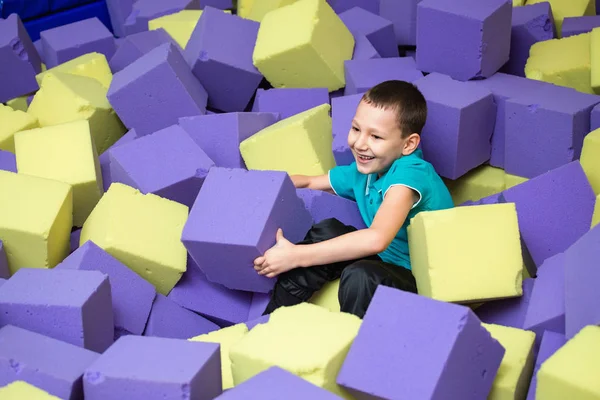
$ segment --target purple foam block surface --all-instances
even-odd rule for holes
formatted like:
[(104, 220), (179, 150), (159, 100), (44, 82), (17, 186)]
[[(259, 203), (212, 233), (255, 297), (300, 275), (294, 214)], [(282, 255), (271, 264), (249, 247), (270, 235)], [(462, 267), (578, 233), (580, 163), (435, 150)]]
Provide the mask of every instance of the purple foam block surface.
[(219, 9), (225, 10), (233, 8), (233, 1), (231, 0), (200, 0), (200, 5), (201, 9), (203, 9), (208, 6), (211, 7)]
[(417, 19), (416, 60), (418, 68), (425, 72), (437, 72), (446, 74), (458, 80), (464, 81), (475, 78), (486, 78), (497, 72), (509, 59), (512, 15), (512, 3), (505, 0), (489, 0), (484, 2), (477, 0), (455, 0), (451, 2), (444, 0), (423, 0), (418, 4)]
[(131, 13), (133, 9), (133, 5), (137, 0), (106, 0), (106, 2), (111, 22), (115, 36), (120, 37), (126, 36), (126, 34), (124, 26), (126, 19)]
[(0, 286), (2, 286), (6, 281), (6, 279), (2, 278), (0, 278)]
[(108, 60), (114, 55), (116, 48), (114, 37), (111, 33), (97, 17), (86, 19), (43, 31), (40, 34), (43, 50), (45, 63), (48, 69), (85, 54), (93, 52), (104, 54)]
[(128, 143), (123, 144), (111, 150), (109, 155), (110, 161), (111, 178), (113, 182), (120, 182), (136, 188), (145, 194), (152, 193), (188, 206), (192, 206), (208, 172), (215, 164), (206, 154), (179, 125), (173, 125), (148, 135), (144, 136)]
[(251, 302), (248, 314), (247, 321), (254, 320), (262, 316), (269, 302), (271, 297), (271, 293), (253, 293), (252, 298), (252, 302)]
[(196, 199), (182, 233), (182, 240), (188, 251), (210, 281), (222, 284), (231, 289), (266, 293), (272, 290), (275, 280), (257, 274), (253, 267), (253, 260), (264, 253), (275, 244), (277, 229), (281, 228), (286, 238), (290, 241), (296, 243), (303, 239), (310, 228), (312, 220), (302, 201), (296, 194), (295, 188), (287, 173), (279, 171), (268, 171), (233, 169), (214, 167), (210, 171)]
[(274, 88), (269, 90), (259, 89), (257, 90), (252, 109), (253, 112), (274, 113), (278, 113), (281, 120), (292, 116), (323, 104), (329, 104), (329, 96), (327, 88)]
[(522, 285), (523, 291), (522, 296), (515, 298), (494, 301), (490, 301), (474, 310), (476, 314), (483, 323), (494, 324), (522, 329), (526, 314), (530, 301), (535, 280), (530, 278), (524, 280)]
[(180, 117), (192, 116), (205, 114), (208, 96), (204, 88), (193, 75), (181, 54), (173, 44), (166, 44), (158, 47), (141, 57), (122, 70), (115, 74), (107, 94), (107, 98), (122, 121), (129, 128), (135, 128), (137, 136), (143, 136), (177, 123)]
[(180, 306), (176, 303), (161, 294), (157, 294), (144, 332), (144, 336), (150, 336), (170, 338), (186, 339), (218, 330), (219, 326), (214, 323), (195, 313)]
[(231, 113), (215, 114), (193, 117), (179, 118), (179, 124), (213, 161), (216, 166), (230, 168), (247, 168), (239, 150), (240, 143), (249, 137), (279, 120), (279, 115), (272, 113), (253, 113)]
[(10, 270), (9, 270), (7, 257), (2, 240), (0, 240), (0, 278), (5, 279), (11, 278), (10, 277)]
[(103, 400), (122, 397), (123, 393), (127, 393), (128, 400), (145, 400), (153, 398), (168, 399), (189, 399), (210, 400), (222, 393), (221, 365), (220, 361), (219, 344), (215, 343), (195, 342), (178, 339), (128, 335), (120, 338), (87, 369), (84, 375), (84, 390), (86, 400)]
[(380, 9), (380, 2), (383, 0), (327, 0), (327, 2), (338, 15), (346, 11), (355, 7), (359, 7), (374, 14), (378, 14)]
[(423, 74), (416, 68), (414, 59), (407, 57), (394, 57), (392, 58), (379, 58), (364, 60), (348, 60), (344, 62), (345, 68), (345, 77), (346, 83), (344, 95), (350, 95), (365, 92), (372, 87), (382, 82), (389, 80), (400, 80), (412, 82), (423, 78)]
[(562, 26), (562, 37), (567, 37), (591, 32), (595, 28), (600, 27), (600, 15), (596, 15), (592, 16), (570, 17), (564, 18)]
[(245, 322), (246, 325), (249, 331), (258, 325), (268, 323), (270, 316), (268, 313), (267, 315), (263, 315), (259, 317), (249, 321)]
[(34, 46), (42, 63), (45, 61), (42, 59), (43, 51), (43, 47), (41, 41), (41, 39), (39, 39), (34, 42), (33, 43)]
[(600, 281), (600, 269), (597, 262), (600, 258), (600, 225), (596, 225), (569, 248), (565, 253), (565, 332), (567, 339), (572, 339), (585, 325), (600, 325), (600, 292), (598, 288)]
[(11, 325), (7, 325), (0, 329), (0, 386), (4, 386), (16, 380), (21, 380), (33, 385), (55, 396), (65, 399), (83, 399), (82, 376), (86, 368), (98, 358), (100, 354), (50, 337)]
[(390, 20), (394, 25), (394, 29), (397, 45), (408, 46), (412, 46), (416, 45), (417, 7), (421, 0), (405, 0), (401, 1), (393, 0), (380, 0), (380, 9), (379, 14), (383, 17)]
[(12, 14), (5, 19), (0, 19), (0, 61), (0, 103), (3, 103), (14, 98), (36, 91), (39, 87), (35, 78), (36, 74), (41, 73), (41, 60), (39, 55), (20, 18), (17, 14)]
[(0, 326), (10, 324), (42, 334), (97, 352), (102, 352), (112, 344), (114, 327), (110, 284), (107, 276), (97, 271), (38, 269), (24, 268), (18, 270), (3, 286), (0, 292)]
[(339, 14), (340, 18), (355, 37), (365, 35), (381, 57), (399, 57), (398, 48), (394, 31), (394, 27), (391, 21), (371, 12), (359, 7), (355, 7)]
[(290, 400), (303, 400), (307, 399), (318, 400), (334, 400), (342, 398), (305, 380), (277, 366), (274, 366), (267, 369), (242, 383), (227, 391), (217, 398), (220, 400), (243, 400), (250, 399), (273, 400), (285, 399)]
[(260, 24), (258, 22), (242, 18), (236, 15), (229, 14), (212, 7), (205, 7), (185, 49), (185, 57), (194, 74), (206, 89), (208, 93), (208, 104), (212, 108), (226, 112), (244, 111), (262, 80), (263, 76), (253, 64), (252, 55)]
[(141, 334), (144, 330), (156, 292), (153, 286), (118, 260), (91, 241), (88, 241), (54, 268), (61, 269), (96, 270), (108, 275), (111, 288), (112, 305), (114, 318), (115, 329), (123, 329), (134, 334)]
[(598, 104), (592, 109), (590, 117), (590, 131), (600, 128), (600, 104)]
[(335, 218), (346, 225), (350, 225), (358, 229), (365, 229), (366, 225), (358, 209), (356, 202), (340, 197), (336, 195), (321, 191), (309, 189), (297, 189), (298, 196), (302, 198), (315, 223), (317, 223), (325, 219), (331, 218)]
[(429, 138), (422, 146), (424, 157), (433, 164), (437, 172), (442, 176), (449, 179), (456, 179), (489, 160), (491, 156), (491, 139), (495, 124), (497, 108), (490, 90), (482, 87), (471, 86), (438, 73), (432, 73), (414, 83), (427, 99), (428, 117), (422, 135)]
[(368, 39), (363, 35), (354, 35), (355, 45), (353, 53), (352, 60), (366, 60), (370, 59), (381, 58), (379, 54)]
[[(435, 300), (384, 286), (378, 286), (358, 333), (348, 353), (337, 377), (337, 383), (357, 394), (360, 398), (415, 399), (482, 399), (488, 395), (504, 354), (505, 350), (486, 330), (472, 311), (467, 307)], [(391, 309), (404, 310), (399, 313), (390, 313)], [(406, 382), (419, 382), (418, 385), (407, 385)]]
[(562, 334), (549, 331), (545, 331), (542, 337), (534, 368), (533, 374), (526, 400), (536, 400), (535, 392), (537, 385), (537, 373), (543, 363), (555, 353), (559, 349), (566, 344), (566, 337)]
[(125, 134), (106, 151), (99, 156), (99, 160), (101, 169), (103, 184), (103, 188), (106, 192), (112, 183), (112, 178), (110, 172), (110, 150), (118, 146), (132, 141), (137, 138), (136, 132), (132, 129)]
[(355, 161), (348, 144), (348, 134), (352, 126), (352, 121), (355, 115), (358, 106), (362, 98), (363, 93), (337, 97), (331, 100), (332, 131), (333, 139), (332, 148), (337, 165), (348, 165)]
[(122, 42), (111, 59), (109, 61), (109, 65), (113, 74), (121, 70), (148, 52), (161, 45), (175, 42), (164, 29), (161, 28), (156, 30), (145, 31), (127, 36)]
[(138, 0), (133, 3), (131, 11), (126, 17), (123, 27), (125, 35), (129, 35), (148, 30), (148, 22), (153, 19), (178, 12), (185, 9), (200, 9), (200, 0), (171, 0), (167, 1), (155, 0)]
[(81, 234), (81, 228), (79, 228), (71, 232), (70, 239), (70, 249), (71, 253), (77, 250), (79, 247), (80, 238)]
[(14, 153), (8, 151), (2, 150), (0, 150), (0, 170), (3, 170), (12, 172), (17, 173), (16, 157)]

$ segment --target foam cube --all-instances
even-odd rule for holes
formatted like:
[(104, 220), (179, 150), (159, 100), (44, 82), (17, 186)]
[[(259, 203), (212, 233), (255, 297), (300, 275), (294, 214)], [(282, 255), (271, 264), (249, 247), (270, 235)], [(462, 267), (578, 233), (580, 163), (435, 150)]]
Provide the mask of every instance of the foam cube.
[(10, 271), (8, 267), (8, 262), (6, 252), (2, 240), (0, 240), (0, 279), (8, 279), (10, 276)]
[(107, 276), (98, 271), (56, 270), (33, 268), (21, 268), (2, 287), (0, 294), (0, 325), (13, 325), (100, 353), (107, 349), (113, 342), (114, 325), (111, 298), (111, 288)]
[(399, 53), (394, 30), (394, 26), (391, 21), (365, 9), (360, 7), (354, 7), (341, 13), (338, 12), (340, 18), (352, 33), (355, 38), (359, 35), (364, 35), (371, 43), (381, 57), (398, 57)]
[(255, 1), (256, 0), (238, 0), (237, 3), (237, 14), (244, 18), (247, 18)]
[(352, 126), (352, 121), (362, 98), (364, 94), (360, 93), (354, 95), (335, 97), (331, 101), (332, 135), (333, 135), (332, 148), (334, 155), (335, 161), (337, 165), (348, 165), (355, 161), (354, 156), (349, 147), (348, 142), (348, 135)]
[[(430, 299), (384, 286), (378, 286), (356, 337), (353, 342), (337, 377), (337, 382), (352, 393), (357, 398), (422, 398), (435, 399), (450, 398), (473, 399), (483, 398), (488, 394), (504, 353), (502, 346), (494, 340), (469, 308)], [(389, 309), (403, 309), (404, 313), (390, 314)], [(423, 368), (423, 359), (427, 359), (427, 368)], [(407, 385), (407, 382), (419, 382), (419, 385)], [(402, 379), (392, 379), (393, 376), (402, 376)], [(405, 323), (407, 317), (411, 320), (411, 324)]]
[(270, 367), (277, 366), (337, 395), (344, 397), (345, 390), (335, 382), (340, 368), (361, 325), (361, 320), (352, 314), (331, 312), (321, 307), (306, 302), (290, 307), (283, 307), (270, 314), (269, 322), (255, 327), (231, 348), (229, 355), (232, 365), (233, 380), (237, 386)]
[[(260, 23), (225, 13), (218, 9), (211, 7), (205, 7), (185, 49), (185, 59), (191, 68), (194, 75), (206, 90), (208, 94), (208, 105), (212, 108), (227, 112), (242, 111), (246, 108), (262, 79), (262, 75), (253, 64), (252, 55)], [(227, 36), (227, 40), (222, 39)]]
[(140, 400), (158, 397), (178, 399), (185, 398), (204, 400), (212, 399), (221, 393), (221, 385), (219, 350), (218, 345), (210, 343), (193, 343), (186, 340), (128, 335), (121, 337), (86, 370), (83, 378), (85, 399), (95, 400), (117, 398), (126, 393), (129, 400)]
[(282, 228), (285, 238), (294, 243), (302, 240), (310, 228), (312, 220), (301, 199), (297, 196), (292, 181), (286, 173), (275, 171), (251, 171), (214, 167), (209, 172), (191, 210), (183, 231), (181, 239), (191, 256), (210, 281), (221, 284), (231, 289), (252, 291), (267, 293), (273, 288), (274, 280), (257, 274), (253, 267), (253, 260), (274, 245), (277, 229)]
[(539, 369), (544, 362), (566, 343), (565, 335), (549, 331), (544, 331), (536, 358), (533, 375), (531, 380), (527, 397), (527, 400), (535, 400), (536, 396), (535, 394), (537, 386), (537, 376)]
[(179, 50), (172, 44), (164, 44), (147, 53), (113, 76), (112, 84), (107, 93), (108, 99), (121, 119), (128, 128), (135, 128), (138, 136), (142, 136), (177, 123), (179, 117), (201, 115), (206, 113), (207, 95), (206, 91), (191, 72)]
[(8, 151), (2, 150), (0, 150), (0, 170), (12, 172), (16, 173), (17, 171), (16, 158), (14, 153)]
[(325, 219), (331, 218), (335, 218), (346, 225), (350, 225), (358, 229), (365, 229), (366, 225), (355, 202), (333, 194), (321, 191), (309, 189), (297, 189), (298, 196), (302, 198), (313, 219), (317, 223)]
[(3, 103), (16, 97), (25, 95), (36, 91), (38, 86), (35, 80), (35, 75), (41, 71), (41, 59), (28, 34), (18, 14), (11, 14), (5, 19), (0, 19), (0, 59), (2, 59), (0, 66), (0, 103)]
[[(516, 207), (511, 203), (462, 207), (418, 214), (412, 219), (408, 234), (412, 269), (420, 294), (438, 300), (464, 302), (522, 296), (522, 277), (523, 263)], [(447, 285), (456, 276), (469, 277), (468, 281), (462, 280), (460, 285)]]
[(596, 129), (585, 136), (581, 153), (580, 162), (593, 189), (596, 194), (600, 194), (600, 157), (598, 157), (600, 154), (600, 129)]
[(60, 400), (60, 398), (49, 394), (45, 391), (34, 386), (22, 380), (16, 380), (3, 387), (0, 387), (0, 396), (6, 400), (20, 400), (26, 398), (30, 400)]
[(600, 194), (596, 197), (596, 201), (590, 229), (594, 227), (599, 224), (600, 224)]
[(287, 88), (271, 89), (267, 90), (259, 88), (256, 93), (255, 99), (253, 103), (252, 112), (277, 113), (280, 119), (285, 119), (302, 112), (323, 104), (329, 103), (329, 97), (327, 88)]
[(370, 88), (382, 82), (389, 80), (400, 80), (410, 82), (414, 82), (424, 77), (423, 74), (416, 68), (414, 59), (410, 57), (393, 57), (391, 58), (380, 58), (365, 60), (350, 60), (345, 62), (345, 76), (346, 84), (344, 92), (344, 96), (365, 92)]
[(42, 31), (40, 34), (43, 51), (44, 62), (48, 68), (51, 68), (85, 54), (92, 52), (104, 54), (108, 60), (112, 57), (116, 50), (115, 40), (111, 33), (97, 17), (92, 17)]
[(137, 0), (132, 4), (130, 13), (127, 16), (123, 27), (125, 35), (123, 36), (145, 31), (149, 30), (149, 21), (159, 17), (175, 13), (185, 9), (196, 10), (200, 10), (202, 1), (198, 0), (172, 0), (167, 2), (152, 0)]
[(437, 72), (446, 74), (457, 80), (464, 81), (475, 78), (488, 78), (499, 70), (509, 59), (511, 35), (512, 7), (510, 3), (504, 0), (490, 0), (483, 2), (476, 0), (457, 0), (450, 3), (444, 0), (423, 0), (418, 4), (417, 17), (416, 61), (418, 69), (427, 72)]
[(142, 56), (160, 45), (172, 43), (172, 38), (162, 29), (157, 30), (145, 31), (132, 34), (124, 38), (124, 40), (111, 58), (109, 62), (110, 67), (113, 73), (120, 71), (133, 62)]
[(373, 46), (369, 40), (363, 35), (355, 35), (355, 44), (354, 51), (352, 56), (352, 60), (364, 60), (376, 58), (380, 58), (381, 57), (377, 51)]
[(143, 333), (156, 293), (153, 286), (115, 258), (91, 241), (87, 241), (70, 255), (62, 262), (56, 266), (55, 270), (67, 269), (86, 270), (96, 270), (108, 275), (111, 288), (111, 294), (115, 331), (139, 335)]
[(248, 313), (247, 321), (255, 321), (264, 317), (267, 315), (263, 315), (264, 312), (271, 299), (271, 293), (256, 293), (256, 292), (252, 294), (252, 299)]
[(0, 196), (0, 236), (7, 256), (9, 268), (12, 274), (23, 267), (44, 268), (53, 268), (69, 254), (69, 236), (72, 228), (73, 192), (72, 187), (68, 184), (63, 182), (0, 170), (0, 185), (3, 194), (11, 194)]
[(277, 122), (263, 129), (241, 142), (239, 148), (243, 159), (248, 169), (261, 170), (274, 170), (285, 171), (290, 174), (319, 175), (324, 174), (335, 166), (332, 150), (332, 122), (329, 113), (331, 106), (327, 103), (313, 108)]
[(131, 187), (120, 183), (113, 183), (109, 189), (103, 196), (86, 221), (82, 228), (80, 240), (81, 245), (90, 240), (116, 258), (143, 278), (153, 284), (159, 293), (167, 295), (181, 277), (186, 268), (186, 250), (180, 239), (183, 228), (188, 216), (188, 206), (151, 194), (143, 194)]
[(265, 112), (249, 113), (244, 113), (228, 113), (179, 118), (179, 124), (189, 135), (193, 140), (208, 156), (213, 161), (215, 166), (230, 168), (247, 168), (240, 152), (240, 143), (256, 133), (278, 121), (278, 114)]
[(437, 172), (442, 176), (449, 179), (456, 179), (489, 160), (491, 156), (491, 139), (495, 123), (497, 109), (490, 90), (480, 87), (474, 87), (441, 74), (432, 73), (414, 83), (427, 99), (428, 113), (428, 118), (423, 130), (423, 135), (431, 139), (423, 142), (422, 146), (424, 157), (433, 164)]
[(110, 150), (120, 145), (127, 143), (136, 139), (137, 137), (136, 133), (134, 129), (130, 130), (112, 145), (109, 149), (99, 156), (100, 167), (102, 176), (103, 188), (106, 192), (112, 183), (112, 179), (110, 167)]
[(97, 52), (90, 52), (92, 53), (87, 53), (44, 71), (36, 75), (36, 80), (40, 86), (45, 76), (50, 73), (59, 72), (83, 76), (93, 78), (99, 81), (102, 85), (104, 87), (108, 89), (112, 80), (113, 74), (105, 55)]
[(199, 20), (203, 10), (187, 10), (185, 9), (178, 12), (166, 15), (153, 19), (148, 22), (148, 27), (150, 31), (155, 30), (163, 30), (183, 49), (185, 49), (193, 31)]
[(446, 180), (445, 182), (451, 194), (455, 204), (461, 204), (467, 201), (476, 201), (502, 191), (506, 188), (505, 175), (504, 170), (488, 165), (481, 165), (456, 180)]
[[(344, 69), (344, 61), (352, 58), (355, 42), (352, 34), (325, 0), (304, 0), (269, 12), (261, 22), (253, 54), (253, 63), (274, 88), (304, 88), (327, 87), (330, 93), (345, 86)], [(289, 39), (281, 41), (282, 35), (286, 35)]]
[(16, 111), (21, 111), (26, 112), (29, 104), (28, 102), (28, 98), (32, 97), (32, 95), (24, 95), (12, 99), (6, 102), (6, 106), (10, 107)]
[(522, 329), (526, 329), (524, 323), (531, 299), (534, 285), (537, 281), (532, 278), (525, 278), (522, 284), (522, 296), (508, 299), (487, 302), (476, 309), (475, 313), (482, 322), (486, 323)]
[[(83, 398), (82, 376), (86, 368), (100, 356), (96, 352), (50, 337), (12, 325), (6, 325), (0, 329), (0, 386), (4, 386), (12, 381), (21, 380), (42, 389), (50, 394), (64, 399), (77, 398)], [(0, 389), (0, 398), (5, 398)], [(60, 364), (60, 368), (55, 367)]]
[(382, 2), (382, 0), (327, 0), (328, 3), (338, 15), (344, 12), (353, 8), (358, 7), (374, 14), (378, 13), (380, 9), (380, 5)]
[(399, 2), (394, 0), (379, 0), (374, 3), (379, 2), (379, 14), (393, 23), (395, 32), (396, 42), (399, 46), (416, 46), (417, 5), (422, 0), (412, 0)]
[(562, 29), (562, 38), (566, 37), (578, 35), (591, 32), (595, 28), (600, 27), (600, 16), (596, 15), (591, 16), (569, 17), (563, 20)]
[(2, 123), (0, 126), (0, 150), (9, 151), (14, 153), (14, 134), (21, 131), (38, 127), (39, 124), (36, 118), (30, 114), (19, 110), (13, 110), (11, 107), (0, 104), (0, 120)]
[(587, 15), (595, 15), (596, 13), (595, 0), (574, 0), (570, 1), (560, 0), (527, 0), (527, 5), (531, 5), (544, 2), (549, 2), (554, 16), (555, 27), (558, 37), (560, 37), (562, 32), (562, 27), (564, 19), (570, 17), (577, 17)]
[(138, 0), (106, 0), (107, 9), (110, 17), (111, 25), (115, 34), (115, 36), (120, 37), (126, 36), (127, 34), (125, 30), (125, 22), (128, 17), (131, 13), (133, 9), (133, 4)]
[(295, 3), (298, 0), (272, 0), (268, 2), (255, 1), (252, 5), (248, 14), (245, 18), (258, 22), (261, 22), (265, 15), (272, 11), (285, 6)]

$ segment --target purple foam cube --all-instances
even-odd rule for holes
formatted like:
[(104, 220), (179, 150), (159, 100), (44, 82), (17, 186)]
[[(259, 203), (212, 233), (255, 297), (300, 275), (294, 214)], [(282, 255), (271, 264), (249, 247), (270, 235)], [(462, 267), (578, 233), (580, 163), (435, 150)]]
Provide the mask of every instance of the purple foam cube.
[(536, 281), (532, 278), (526, 278), (522, 284), (523, 292), (522, 296), (502, 300), (490, 301), (477, 308), (475, 311), (476, 314), (483, 323), (494, 324), (522, 329), (532, 294), (533, 287)]
[(44, 56), (44, 60), (47, 68), (51, 68), (85, 54), (93, 52), (104, 54), (108, 60), (114, 55), (116, 48), (114, 37), (102, 22), (97, 17), (93, 17), (63, 25), (40, 32)]
[(200, 8), (203, 9), (208, 6), (219, 9), (223, 10), (232, 9), (233, 7), (233, 0), (200, 0)]
[(268, 293), (272, 289), (276, 280), (257, 274), (253, 267), (253, 260), (262, 255), (276, 243), (276, 231), (281, 228), (286, 239), (295, 243), (303, 239), (311, 226), (312, 219), (303, 202), (297, 195), (295, 188), (287, 173), (280, 171), (272, 171), (233, 169), (214, 167), (209, 172), (191, 210), (182, 234), (182, 240), (189, 253), (210, 281), (221, 284), (231, 289)]
[(6, 253), (2, 240), (0, 240), (0, 278), (5, 279), (9, 279), (10, 277), (10, 271), (8, 267), (8, 262)]
[(179, 118), (179, 124), (213, 161), (215, 166), (231, 168), (247, 168), (239, 150), (240, 143), (257, 132), (273, 124), (279, 120), (278, 114), (268, 113), (223, 113), (193, 117)]
[(160, 28), (155, 30), (139, 32), (128, 36), (124, 39), (112, 57), (109, 61), (109, 65), (113, 73), (120, 71), (139, 58), (150, 51), (161, 45), (169, 43), (175, 43), (171, 37), (164, 29)]
[(206, 400), (213, 399), (222, 392), (221, 364), (220, 359), (219, 344), (168, 338), (128, 335), (120, 338), (87, 369), (83, 377), (85, 400), (101, 400), (121, 398), (125, 392), (128, 400), (169, 399), (191, 399)]
[[(352, 58), (352, 60), (366, 60), (370, 59), (381, 58), (381, 57), (370, 41), (363, 35), (354, 35), (355, 43)], [(343, 94), (343, 88), (342, 91)]]
[(437, 72), (446, 74), (457, 80), (465, 81), (475, 78), (485, 78), (493, 75), (509, 60), (512, 20), (512, 2), (505, 0), (454, 0), (450, 2), (446, 0), (423, 0), (418, 4), (417, 17), (416, 61), (419, 69), (425, 72)]
[(2, 286), (6, 281), (6, 279), (2, 278), (0, 278), (0, 286)]
[(215, 164), (206, 154), (179, 125), (173, 125), (110, 150), (110, 173), (112, 181), (126, 184), (139, 190), (144, 194), (152, 193), (188, 206), (192, 206), (208, 172)]
[(590, 131), (596, 130), (596, 129), (600, 128), (600, 104), (598, 104), (592, 109), (590, 117)]
[(298, 196), (302, 198), (314, 221), (316, 223), (329, 218), (335, 218), (344, 224), (352, 226), (358, 229), (365, 229), (366, 225), (360, 213), (356, 202), (323, 191), (308, 189), (297, 189)]
[(533, 374), (526, 400), (536, 400), (535, 392), (537, 385), (537, 373), (543, 363), (549, 358), (558, 350), (568, 342), (563, 334), (557, 333), (549, 331), (545, 331), (541, 339), (541, 343), (539, 349), (535, 363)]
[(270, 301), (271, 295), (270, 293), (253, 293), (252, 298), (252, 302), (251, 302), (248, 314), (247, 321), (256, 320), (262, 316), (267, 306)]
[(422, 145), (424, 157), (433, 164), (437, 172), (443, 177), (454, 180), (486, 162), (491, 158), (491, 139), (494, 128), (497, 110), (491, 91), (485, 88), (472, 86), (438, 73), (432, 73), (414, 83), (427, 99), (428, 117), (423, 130), (423, 136), (428, 138)]
[(113, 79), (107, 94), (107, 98), (122, 121), (129, 128), (135, 128), (137, 136), (143, 136), (177, 123), (180, 117), (202, 115), (206, 113), (207, 94), (204, 88), (193, 75), (179, 50), (172, 44), (164, 44), (147, 53), (114, 75)]
[(354, 156), (351, 151), (348, 144), (348, 137), (357, 108), (363, 96), (363, 92), (357, 94), (337, 97), (331, 100), (332, 132), (333, 137), (332, 148), (337, 165), (348, 165), (355, 161)]
[(0, 19), (0, 61), (0, 103), (3, 103), (14, 98), (34, 92), (39, 89), (35, 76), (41, 72), (41, 59), (29, 35), (25, 29), (20, 17), (16, 14), (11, 14), (5, 19)]
[(374, 14), (378, 14), (380, 9), (380, 2), (383, 0), (327, 0), (327, 2), (338, 15), (352, 8), (359, 7)]
[(329, 103), (329, 94), (327, 88), (274, 88), (269, 90), (259, 89), (257, 90), (252, 109), (253, 112), (274, 113), (278, 113), (282, 120), (320, 105)]
[(70, 269), (99, 271), (107, 275), (110, 283), (115, 329), (125, 331), (134, 334), (142, 334), (148, 318), (156, 293), (155, 287), (138, 275), (118, 260), (91, 241), (87, 241), (58, 265), (54, 269)]
[(423, 78), (423, 74), (416, 68), (414, 59), (407, 57), (394, 57), (392, 58), (379, 58), (364, 60), (347, 60), (344, 62), (345, 68), (345, 77), (346, 85), (344, 91), (344, 95), (350, 95), (365, 92), (372, 87), (382, 82), (389, 80), (401, 80), (409, 82), (413, 82)]
[(102, 175), (103, 189), (106, 192), (110, 186), (112, 182), (112, 178), (110, 172), (110, 150), (118, 146), (132, 141), (138, 137), (134, 129), (130, 130), (118, 140), (106, 151), (99, 156), (99, 161)]
[(339, 14), (339, 17), (354, 36), (366, 36), (381, 57), (399, 57), (398, 48), (394, 31), (394, 27), (391, 21), (371, 12), (359, 7), (355, 7)]
[(511, 43), (509, 61), (499, 70), (510, 74), (525, 77), (525, 66), (529, 56), (529, 51), (532, 45), (538, 42), (553, 39), (555, 36), (554, 19), (549, 1), (540, 3), (516, 7), (513, 7), (512, 14), (512, 20)]
[(178, 12), (185, 9), (201, 9), (200, 4), (201, 0), (171, 0), (167, 1), (157, 0), (137, 0), (132, 4), (131, 11), (126, 17), (123, 26), (124, 34), (129, 35), (148, 30), (148, 22), (153, 19)]
[(12, 172), (17, 173), (16, 157), (14, 153), (8, 151), (2, 150), (0, 150), (0, 170), (3, 170)]
[(251, 330), (258, 325), (268, 323), (270, 318), (270, 314), (267, 314), (246, 322), (245, 323), (249, 331)]
[[(37, 52), (39, 57), (40, 57), (41, 63), (44, 63), (44, 61), (42, 57), (43, 55), (43, 48), (42, 44), (41, 39), (39, 39), (35, 41), (34, 40), (33, 44)], [(40, 66), (41, 68), (41, 65)]]
[(261, 81), (263, 77), (253, 63), (252, 56), (260, 24), (258, 22), (242, 18), (236, 15), (226, 13), (213, 7), (205, 7), (203, 12), (190, 38), (185, 50), (185, 57), (194, 74), (206, 89), (208, 93), (209, 107), (226, 112), (244, 111)]
[(324, 389), (277, 366), (270, 367), (231, 389), (228, 390), (216, 399), (221, 400), (245, 400), (249, 399), (276, 400), (285, 398), (287, 400), (304, 400), (308, 399), (315, 400), (341, 400), (342, 398)]
[(422, 0), (405, 0), (401, 1), (393, 0), (380, 0), (380, 9), (379, 14), (385, 18), (390, 19), (394, 26), (396, 41), (397, 45), (406, 46), (416, 46), (417, 5)]
[(131, 13), (133, 9), (133, 4), (138, 0), (106, 0), (106, 3), (111, 23), (115, 36), (120, 37), (126, 36), (124, 25), (127, 18)]
[(590, 223), (595, 204), (595, 195), (579, 161), (574, 161), (504, 191), (502, 195), (506, 202), (515, 202), (519, 218), (519, 226), (522, 238), (527, 246), (535, 264), (539, 267), (544, 260), (566, 250), (585, 233), (590, 229)]
[[(376, 290), (357, 335), (350, 348), (337, 377), (337, 383), (361, 398), (410, 399), (483, 399), (488, 395), (505, 352), (504, 348), (489, 333), (470, 308), (440, 301), (380, 285)], [(389, 310), (403, 310), (395, 314)]]
[(562, 30), (562, 38), (591, 32), (595, 28), (600, 27), (600, 15), (596, 15), (592, 16), (568, 17), (563, 19)]
[(110, 284), (107, 276), (98, 271), (61, 270), (47, 269), (21, 268), (2, 287), (0, 294), (0, 326), (11, 324), (97, 352), (102, 352), (112, 344), (114, 327)]
[(71, 232), (70, 239), (70, 252), (72, 253), (77, 250), (80, 246), (79, 245), (81, 234), (81, 228), (79, 228)]
[(12, 325), (7, 325), (0, 329), (0, 388), (16, 380), (24, 381), (41, 389), (52, 395), (65, 399), (83, 399), (82, 377), (86, 368), (94, 362), (99, 357), (98, 353), (34, 332)]

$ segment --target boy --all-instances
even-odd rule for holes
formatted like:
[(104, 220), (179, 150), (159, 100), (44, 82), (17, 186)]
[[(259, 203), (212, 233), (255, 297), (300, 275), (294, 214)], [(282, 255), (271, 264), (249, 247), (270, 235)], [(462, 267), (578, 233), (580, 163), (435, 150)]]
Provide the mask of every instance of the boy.
[(348, 137), (348, 144), (356, 160), (350, 165), (334, 167), (328, 174), (317, 176), (293, 175), (291, 179), (296, 187), (327, 191), (357, 202), (359, 210), (368, 228), (359, 230), (343, 224), (334, 218), (315, 223), (302, 242), (296, 245), (286, 240), (281, 229), (277, 233), (277, 244), (253, 262), (259, 274), (278, 279), (265, 315), (279, 307), (293, 305), (306, 301), (327, 282), (340, 278), (339, 297), (341, 311), (363, 317), (378, 284), (417, 293), (416, 283), (411, 271), (407, 234), (410, 219), (419, 212), (453, 208), (453, 201), (447, 188), (430, 163), (423, 160), (419, 147), (421, 133), (427, 117), (427, 104), (422, 94), (413, 84), (402, 81), (387, 81), (373, 87), (364, 94), (357, 108)]

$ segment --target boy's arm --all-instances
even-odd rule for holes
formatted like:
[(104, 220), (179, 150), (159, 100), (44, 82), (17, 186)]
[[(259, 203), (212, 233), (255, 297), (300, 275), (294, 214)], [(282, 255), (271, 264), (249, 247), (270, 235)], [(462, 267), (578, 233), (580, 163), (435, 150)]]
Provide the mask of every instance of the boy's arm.
[(331, 193), (334, 193), (330, 183), (328, 174), (324, 174), (316, 176), (298, 175), (291, 175), (290, 177), (296, 188), (306, 188), (315, 190), (319, 190)]

